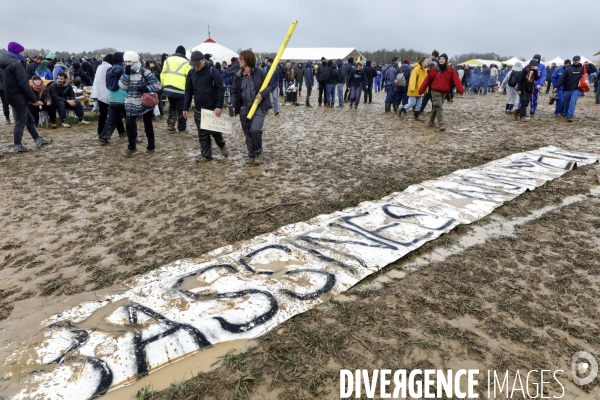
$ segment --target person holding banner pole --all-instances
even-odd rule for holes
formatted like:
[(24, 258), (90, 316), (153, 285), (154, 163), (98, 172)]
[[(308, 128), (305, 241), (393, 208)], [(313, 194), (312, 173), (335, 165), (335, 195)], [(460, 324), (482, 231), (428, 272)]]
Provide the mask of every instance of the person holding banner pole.
[[(267, 77), (266, 73), (260, 68), (256, 66), (256, 55), (250, 50), (245, 50), (240, 53), (239, 60), (241, 68), (234, 76), (231, 91), (231, 105), (229, 109), (230, 116), (234, 116), (239, 114), (242, 128), (245, 136), (249, 160), (258, 165), (263, 162), (262, 134), (265, 117), (268, 111), (272, 107), (270, 99), (270, 95), (276, 87), (276, 83), (272, 81), (262, 90), (260, 90)], [(258, 105), (252, 119), (248, 118), (253, 105), (256, 100)]]
[(194, 119), (197, 127), (199, 140), (201, 149), (201, 155), (196, 160), (196, 162), (204, 162), (212, 160), (212, 150), (211, 135), (224, 157), (228, 157), (229, 153), (221, 132), (211, 131), (201, 128), (201, 109), (213, 110), (216, 117), (220, 117), (221, 115), (225, 92), (222, 80), (221, 72), (216, 68), (209, 66), (203, 54), (199, 51), (194, 51), (191, 55), (189, 63), (193, 68), (187, 73), (186, 80), (183, 109), (183, 118), (187, 120), (192, 100), (193, 98), (195, 103), (194, 114)]

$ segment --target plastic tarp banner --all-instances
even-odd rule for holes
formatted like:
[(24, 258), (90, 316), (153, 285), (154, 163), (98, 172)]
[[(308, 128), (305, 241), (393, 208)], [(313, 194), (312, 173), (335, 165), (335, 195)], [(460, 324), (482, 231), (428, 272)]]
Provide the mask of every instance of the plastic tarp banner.
[(217, 249), (199, 258), (177, 261), (139, 277), (128, 291), (94, 302), (86, 302), (51, 317), (40, 326), (40, 338), (26, 338), (31, 342), (5, 360), (5, 365), (23, 365), (18, 382), (5, 381), (3, 386), (17, 384), (19, 391), (13, 399), (44, 398), (85, 399), (129, 383), (173, 361), (216, 343), (260, 336), (287, 320), (347, 290), (365, 278), (460, 224), (469, 224), (489, 214), (496, 208), (520, 195), (564, 174), (573, 168), (597, 162), (597, 155), (567, 151), (554, 147), (545, 147), (537, 150), (515, 154), (483, 165), (410, 186), (404, 191), (391, 194), (377, 201), (365, 202), (357, 206), (282, 227), (273, 232)]

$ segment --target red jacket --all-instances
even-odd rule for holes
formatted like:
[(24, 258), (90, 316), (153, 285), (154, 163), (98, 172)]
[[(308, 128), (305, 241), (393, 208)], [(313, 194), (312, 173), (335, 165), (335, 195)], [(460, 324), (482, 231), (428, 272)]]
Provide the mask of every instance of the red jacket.
[(432, 67), (422, 84), (419, 90), (419, 94), (423, 94), (431, 83), (431, 90), (439, 92), (443, 94), (449, 93), (451, 89), (451, 85), (453, 82), (457, 90), (461, 95), (464, 93), (464, 89), (456, 72), (451, 66), (448, 66), (444, 72), (440, 70), (438, 64), (437, 66)]

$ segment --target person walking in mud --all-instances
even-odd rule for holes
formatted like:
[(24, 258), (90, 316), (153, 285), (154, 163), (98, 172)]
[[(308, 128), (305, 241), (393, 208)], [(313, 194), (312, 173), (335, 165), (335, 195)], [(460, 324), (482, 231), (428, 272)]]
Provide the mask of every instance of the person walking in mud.
[(524, 122), (528, 120), (526, 116), (528, 106), (532, 99), (535, 88), (536, 81), (539, 79), (538, 68), (538, 60), (534, 58), (530, 62), (526, 68), (522, 70), (519, 76), (519, 80), (516, 87), (517, 92), (520, 97), (520, 104), (519, 108), (515, 113), (515, 118)]
[[(257, 166), (263, 163), (263, 155), (262, 138), (264, 121), (268, 110), (272, 108), (269, 96), (276, 86), (271, 82), (262, 92), (260, 89), (266, 77), (266, 73), (260, 68), (256, 67), (256, 55), (249, 49), (241, 52), (239, 59), (241, 69), (235, 74), (232, 85), (231, 92), (231, 105), (229, 108), (229, 112), (232, 117), (239, 114), (241, 124), (246, 140), (249, 161), (253, 161)], [(259, 104), (252, 119), (248, 119), (247, 115), (253, 104), (256, 99)]]
[(432, 113), (429, 122), (429, 126), (434, 126), (436, 117), (438, 119), (440, 131), (445, 131), (445, 127), (443, 115), (443, 106), (445, 94), (449, 92), (453, 82), (459, 94), (464, 95), (464, 89), (456, 72), (453, 67), (448, 65), (448, 56), (444, 53), (439, 56), (437, 63), (432, 66), (427, 76), (419, 89), (419, 94), (422, 95), (429, 88), (431, 94), (432, 106)]
[(507, 100), (505, 108), (505, 113), (512, 113), (515, 104), (518, 104), (519, 96), (515, 87), (518, 83), (519, 75), (523, 68), (523, 64), (519, 61), (514, 64), (512, 69), (507, 73), (502, 82), (500, 86), (499, 92), (502, 93), (505, 89), (507, 96)]
[(229, 154), (221, 132), (211, 131), (201, 128), (201, 109), (205, 109), (213, 111), (216, 117), (220, 117), (221, 115), (225, 92), (220, 71), (216, 68), (209, 65), (203, 54), (199, 51), (194, 51), (191, 55), (189, 64), (193, 67), (188, 73), (186, 79), (183, 110), (183, 118), (188, 119), (189, 111), (193, 98), (195, 104), (194, 113), (194, 120), (197, 128), (201, 149), (201, 156), (196, 159), (197, 162), (212, 161), (211, 135), (215, 141), (221, 152), (221, 153), (226, 158)]

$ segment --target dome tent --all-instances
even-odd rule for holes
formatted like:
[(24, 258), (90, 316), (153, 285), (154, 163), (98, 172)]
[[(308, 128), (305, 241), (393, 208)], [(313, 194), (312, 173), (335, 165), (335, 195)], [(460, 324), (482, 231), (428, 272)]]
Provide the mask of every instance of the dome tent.
[(193, 51), (199, 51), (205, 54), (212, 54), (211, 60), (216, 63), (217, 62), (221, 63), (225, 60), (229, 64), (232, 57), (238, 58), (239, 54), (217, 43), (210, 37), (202, 43), (194, 47), (188, 51), (188, 59)]

